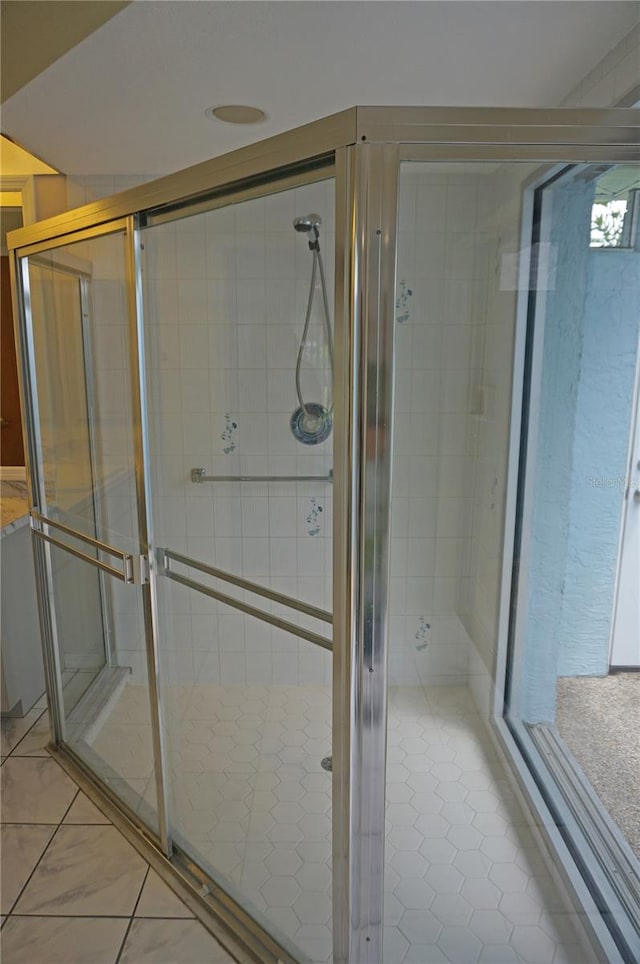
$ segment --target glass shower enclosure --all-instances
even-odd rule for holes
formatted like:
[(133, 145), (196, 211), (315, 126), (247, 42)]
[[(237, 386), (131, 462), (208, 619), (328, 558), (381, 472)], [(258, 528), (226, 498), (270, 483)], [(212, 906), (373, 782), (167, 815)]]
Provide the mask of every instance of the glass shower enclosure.
[[(109, 801), (165, 866), (191, 888), (202, 919), (242, 960), (354, 963), (452, 961), (634, 959), (640, 938), (637, 859), (605, 810), (590, 815), (608, 827), (607, 868), (577, 805), (580, 781), (560, 777), (552, 689), (561, 676), (605, 675), (623, 504), (608, 504), (608, 589), (597, 639), (580, 626), (573, 643), (606, 656), (568, 665), (562, 640), (542, 631), (536, 605), (554, 627), (560, 598), (544, 577), (552, 562), (563, 580), (566, 544), (551, 539), (574, 514), (565, 456), (579, 431), (606, 437), (621, 424), (616, 455), (625, 467), (638, 361), (639, 129), (638, 111), (355, 108), (11, 234), (32, 530), (55, 757), (89, 790)], [(607, 343), (611, 363), (592, 390), (619, 389), (609, 422), (593, 425), (593, 403), (575, 407), (558, 357), (579, 361), (587, 337), (594, 359)], [(588, 226), (593, 207), (625, 193), (621, 252), (608, 273), (590, 257)], [(592, 309), (614, 307), (610, 326), (589, 328)], [(578, 610), (593, 590), (589, 581), (575, 586)]]

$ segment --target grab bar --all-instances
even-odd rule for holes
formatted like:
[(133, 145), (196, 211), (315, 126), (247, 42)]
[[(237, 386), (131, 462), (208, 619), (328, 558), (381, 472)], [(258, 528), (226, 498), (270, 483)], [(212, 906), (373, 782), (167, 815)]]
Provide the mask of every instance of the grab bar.
[(205, 475), (205, 468), (192, 468), (190, 473), (191, 483), (218, 482), (302, 482), (313, 481), (333, 483), (333, 469), (329, 470), (328, 474), (323, 476), (316, 475), (302, 476), (270, 476), (226, 475)]
[(324, 622), (332, 623), (333, 618), (331, 613), (294, 598), (275, 591), (266, 586), (256, 583), (171, 550), (166, 548), (156, 550), (159, 568), (166, 576), (171, 573), (169, 562), (174, 561), (187, 567), (193, 568), (222, 581), (229, 583), (239, 588), (250, 592)]
[(158, 569), (165, 577), (193, 590), (208, 596), (230, 607), (270, 624), (275, 627), (302, 638), (328, 651), (333, 651), (333, 641), (322, 635), (281, 617), (257, 608), (229, 595), (172, 570), (170, 566), (171, 561), (193, 568), (213, 577), (292, 609), (300, 613), (331, 624), (333, 620), (332, 614), (316, 607), (229, 573), (166, 548), (155, 550)]
[(312, 631), (274, 615), (250, 606), (243, 602), (177, 573), (169, 569), (164, 573), (166, 577), (180, 584), (210, 597), (230, 607), (256, 618), (293, 635), (304, 639), (328, 651), (333, 651), (332, 641)]

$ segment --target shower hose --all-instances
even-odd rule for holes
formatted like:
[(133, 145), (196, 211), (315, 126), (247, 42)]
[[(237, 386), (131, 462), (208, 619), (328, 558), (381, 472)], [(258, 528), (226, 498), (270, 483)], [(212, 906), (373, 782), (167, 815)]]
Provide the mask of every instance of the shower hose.
[(324, 319), (331, 374), (331, 399), (328, 409), (328, 414), (332, 416), (333, 408), (333, 342), (324, 266), (318, 238), (309, 244), (313, 255), (312, 271), (303, 332), (297, 357), (295, 381), (298, 400), (306, 419), (309, 424), (314, 423), (318, 417), (309, 411), (303, 397), (301, 386), (301, 367), (307, 341), (315, 292), (316, 278), (319, 269), (322, 294)]

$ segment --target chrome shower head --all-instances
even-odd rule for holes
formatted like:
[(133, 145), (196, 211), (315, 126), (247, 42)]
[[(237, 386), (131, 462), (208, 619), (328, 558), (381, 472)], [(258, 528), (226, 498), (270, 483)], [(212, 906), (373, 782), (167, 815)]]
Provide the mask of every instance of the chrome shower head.
[(293, 224), (295, 230), (299, 232), (309, 232), (313, 230), (318, 234), (318, 229), (322, 222), (320, 216), (314, 212), (305, 216), (301, 216), (294, 219)]

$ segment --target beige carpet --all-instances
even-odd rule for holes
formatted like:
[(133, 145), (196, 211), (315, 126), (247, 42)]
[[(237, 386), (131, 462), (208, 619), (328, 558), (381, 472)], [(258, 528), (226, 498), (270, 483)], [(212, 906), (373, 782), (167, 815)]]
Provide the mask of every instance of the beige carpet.
[(640, 859), (640, 673), (621, 673), (602, 678), (584, 677), (558, 679), (556, 723), (559, 732), (582, 768), (600, 799), (636, 854)]

